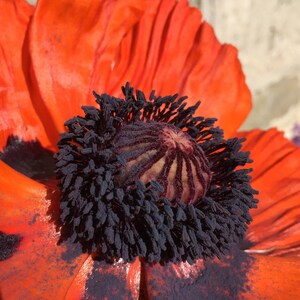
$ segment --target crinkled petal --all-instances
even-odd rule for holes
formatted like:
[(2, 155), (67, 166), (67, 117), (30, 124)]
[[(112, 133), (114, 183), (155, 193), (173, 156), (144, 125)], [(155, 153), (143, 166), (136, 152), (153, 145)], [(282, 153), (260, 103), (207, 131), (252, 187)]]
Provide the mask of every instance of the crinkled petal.
[(28, 91), (28, 79), (29, 63), (28, 50), (27, 27), (34, 10), (25, 0), (16, 0), (10, 1), (0, 0), (0, 25), (1, 29), (0, 40), (0, 130), (0, 152), (6, 144), (8, 136), (17, 136), (25, 141), (38, 139), (44, 147), (50, 147), (50, 143), (40, 119), (40, 115), (36, 111), (30, 97), (30, 91)]
[[(47, 1), (38, 1), (30, 30), (30, 45), (32, 64), (32, 77), (34, 82), (33, 91), (33, 100), (50, 126), (54, 127), (57, 133), (63, 131), (63, 123), (69, 118), (81, 113), (81, 105), (93, 104), (90, 84), (95, 81), (94, 77), (98, 77), (101, 84), (93, 87), (101, 90), (107, 83), (107, 78), (111, 68), (115, 54), (121, 40), (128, 30), (141, 17), (144, 1), (133, 0), (129, 1), (83, 1), (79, 0)], [(59, 135), (55, 135), (51, 138), (56, 142)]]
[(199, 115), (203, 111), (205, 116), (218, 118), (218, 124), (224, 131), (226, 137), (231, 136), (240, 126), (246, 118), (252, 107), (251, 94), (245, 82), (245, 77), (240, 63), (238, 57), (237, 49), (231, 45), (225, 44), (220, 44), (215, 35), (211, 26), (204, 21), (199, 29), (196, 39), (183, 71), (184, 77), (183, 94), (185, 94), (195, 101), (200, 98), (202, 104), (199, 109)]
[(239, 299), (250, 299), (248, 300), (257, 299), (275, 300), (290, 299), (298, 299), (300, 294), (300, 286), (299, 282), (300, 274), (300, 257), (274, 257), (259, 255), (252, 255), (254, 259), (251, 267), (248, 272), (249, 285), (250, 289), (248, 292), (240, 295)]
[(158, 94), (180, 93), (189, 95), (191, 105), (200, 99), (203, 103), (199, 113), (219, 119), (219, 124), (224, 127), (226, 134), (229, 135), (236, 130), (250, 110), (251, 99), (237, 55), (236, 49), (228, 45), (221, 45), (216, 38), (212, 29), (208, 24), (202, 21), (201, 13), (195, 8), (191, 8), (186, 1), (165, 0), (161, 1), (69, 1), (65, 0), (59, 2), (39, 1), (31, 29), (31, 53), (33, 64), (33, 70), (35, 103), (43, 113), (43, 117), (55, 125), (56, 130), (61, 132), (63, 121), (79, 113), (79, 109), (82, 104), (93, 104), (92, 91), (105, 92), (119, 96), (120, 86), (129, 81), (138, 88), (148, 93), (154, 88)]
[[(181, 72), (183, 68), (188, 54), (193, 46), (195, 35), (201, 23), (202, 19), (200, 11), (194, 8), (189, 7), (187, 1), (176, 1), (165, 0), (161, 1), (152, 1), (153, 4), (148, 7), (138, 24), (129, 31), (122, 41), (119, 55), (116, 59), (115, 68), (112, 70), (110, 78), (114, 83), (109, 91), (112, 93), (119, 93), (119, 86), (128, 80), (133, 85), (142, 90), (148, 95), (154, 88), (158, 94), (169, 94), (178, 92), (180, 87)], [(121, 68), (123, 71), (120, 78), (120, 72)]]
[(251, 156), (254, 161), (252, 165), (254, 170), (252, 183), (254, 188), (258, 190), (260, 194), (258, 195), (259, 201), (258, 208), (252, 211), (253, 221), (250, 225), (247, 234), (247, 238), (252, 244), (251, 249), (274, 255), (296, 255), (300, 254), (300, 149), (283, 137), (283, 134), (275, 129), (266, 131), (256, 130), (249, 132), (240, 133), (240, 137), (245, 137), (248, 139), (244, 144), (244, 149), (251, 152)]
[(118, 95), (119, 86), (128, 80), (136, 87), (148, 93), (154, 88), (158, 94), (170, 94), (179, 92), (180, 94), (189, 96), (189, 103), (193, 104), (200, 100), (202, 101), (198, 114), (208, 117), (215, 117), (219, 119), (219, 124), (224, 130), (226, 135), (230, 136), (241, 124), (251, 109), (251, 96), (237, 56), (237, 50), (230, 45), (223, 45), (219, 43), (211, 26), (202, 20), (200, 11), (189, 6), (187, 1), (173, 1), (165, 0), (160, 2), (153, 1), (141, 19), (128, 33), (121, 42), (119, 52), (109, 78), (109, 93)]
[(69, 257), (73, 250), (67, 249), (65, 245), (57, 246), (58, 236), (55, 226), (51, 220), (51, 216), (49, 205), (49, 199), (54, 196), (49, 194), (44, 186), (18, 173), (0, 161), (0, 209), (1, 213), (0, 224), (0, 231), (10, 235), (18, 235), (20, 238), (20, 242), (17, 248), (11, 256), (0, 262), (0, 282), (1, 296), (5, 299), (51, 299), (55, 298), (62, 299), (76, 274), (86, 258), (86, 255), (73, 256)]

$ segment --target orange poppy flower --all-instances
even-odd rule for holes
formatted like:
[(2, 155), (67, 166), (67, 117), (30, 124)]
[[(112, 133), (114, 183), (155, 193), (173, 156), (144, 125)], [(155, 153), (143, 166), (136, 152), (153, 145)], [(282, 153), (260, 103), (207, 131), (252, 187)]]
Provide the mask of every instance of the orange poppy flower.
[[(185, 1), (166, 0), (158, 1), (84, 1), (80, 0), (40, 1), (34, 8), (22, 0), (0, 0), (1, 27), (0, 78), (0, 146), (1, 150), (0, 173), (0, 299), (182, 299), (188, 297), (192, 299), (295, 299), (300, 293), (300, 180), (300, 150), (275, 130), (235, 133), (251, 109), (251, 97), (234, 47), (220, 44), (209, 24), (202, 21), (200, 12)], [(149, 160), (139, 161), (138, 154), (156, 151), (156, 161), (169, 162), (176, 147), (179, 167), (185, 162), (186, 173), (179, 171), (171, 178), (149, 186), (148, 180), (160, 178), (156, 168), (151, 170)], [(247, 138), (243, 145), (242, 151), (251, 151), (252, 187), (260, 192), (258, 209), (250, 210), (253, 220), (246, 232), (245, 239), (229, 247), (233, 241), (242, 236), (249, 221), (248, 209), (255, 206), (254, 191), (249, 185), (248, 171), (242, 166), (249, 161), (248, 155), (240, 151), (240, 140), (229, 137)], [(92, 138), (97, 139), (102, 159), (95, 163), (93, 146), (84, 148)], [(158, 99), (151, 91), (154, 87), (157, 95), (189, 95), (188, 108), (181, 106), (183, 99), (173, 96)], [(135, 96), (127, 84), (123, 89), (126, 101), (108, 96), (123, 97), (120, 88), (127, 80), (140, 91)], [(101, 210), (94, 206), (95, 194), (105, 195), (106, 203), (99, 199)], [(216, 117), (218, 126), (224, 128), (225, 140), (209, 117)], [(56, 152), (56, 172), (60, 188), (56, 185), (52, 153)], [(120, 160), (111, 162), (109, 151), (111, 146)], [(121, 208), (129, 222), (119, 222)], [(72, 118), (81, 114), (81, 105), (85, 105), (85, 117)], [(88, 186), (82, 186), (83, 177), (90, 179)], [(65, 131), (64, 123), (67, 129), (58, 144), (59, 133)], [(108, 94), (95, 95), (91, 94), (94, 90)], [(132, 184), (126, 178), (141, 179)], [(99, 179), (98, 189), (91, 184)], [(198, 98), (202, 101), (201, 106), (195, 105)], [(117, 204), (115, 197), (125, 199)], [(105, 169), (95, 168), (99, 162)], [(106, 259), (100, 257), (99, 246)], [(75, 192), (78, 186), (84, 194)], [(100, 105), (101, 110), (90, 107)], [(136, 165), (143, 173), (135, 170)], [(113, 145), (109, 142), (113, 135)]]

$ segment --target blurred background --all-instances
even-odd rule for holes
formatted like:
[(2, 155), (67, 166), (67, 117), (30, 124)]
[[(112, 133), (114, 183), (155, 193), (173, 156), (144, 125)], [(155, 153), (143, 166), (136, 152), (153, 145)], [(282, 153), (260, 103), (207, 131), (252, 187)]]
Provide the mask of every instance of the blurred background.
[(268, 0), (264, 1), (256, 0), (208, 0), (204, 1), (190, 0), (191, 4), (198, 7), (202, 10), (204, 19), (213, 25), (219, 40), (223, 43), (229, 43), (235, 45), (239, 51), (239, 57), (242, 63), (247, 82), (252, 92), (254, 105), (251, 113), (241, 129), (249, 129), (259, 127), (265, 129), (275, 126), (284, 131), (286, 136), (291, 138), (293, 128), (296, 123), (300, 124), (300, 23), (299, 19), (300, 9), (300, 0)]
[[(265, 129), (276, 126), (285, 132), (286, 137), (291, 138), (295, 124), (300, 124), (300, 11), (300, 0), (268, 0), (264, 1), (256, 0), (190, 0), (191, 5), (196, 6), (202, 10), (204, 19), (213, 25), (219, 40), (223, 43), (229, 43), (235, 45), (239, 50), (239, 57), (242, 63), (247, 82), (252, 92), (254, 105), (251, 113), (241, 129), (250, 129), (259, 127)], [(28, 0), (32, 5), (37, 1)]]

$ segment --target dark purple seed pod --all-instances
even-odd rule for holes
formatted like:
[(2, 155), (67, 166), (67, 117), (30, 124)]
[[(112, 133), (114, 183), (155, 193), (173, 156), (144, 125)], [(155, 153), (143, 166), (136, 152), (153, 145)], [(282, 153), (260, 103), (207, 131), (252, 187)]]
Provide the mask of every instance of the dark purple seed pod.
[(82, 251), (93, 253), (93, 257), (111, 262), (121, 258), (125, 261), (133, 261), (137, 256), (144, 257), (146, 261), (163, 263), (187, 261), (191, 263), (197, 259), (224, 255), (232, 243), (236, 243), (242, 238), (251, 220), (248, 209), (256, 207), (255, 191), (250, 186), (249, 170), (242, 167), (251, 161), (248, 153), (240, 152), (242, 140), (235, 138), (224, 140), (222, 130), (214, 126), (215, 119), (208, 119), (193, 115), (201, 103), (186, 108), (186, 97), (171, 96), (157, 97), (153, 91), (148, 100), (140, 90), (135, 93), (128, 83), (122, 88), (125, 98), (121, 99), (104, 94), (100, 95), (94, 93), (99, 108), (89, 106), (83, 107), (85, 117), (77, 116), (65, 123), (66, 130), (58, 144), (59, 150), (56, 156), (56, 172), (61, 192), (60, 214), (61, 226), (61, 241), (67, 240), (82, 246)]
[(160, 196), (164, 196), (174, 203), (175, 199), (179, 198), (183, 201), (189, 204), (193, 204), (201, 199), (207, 191), (211, 180), (211, 173), (209, 169), (209, 163), (201, 147), (190, 136), (179, 129), (175, 126), (164, 122), (145, 122), (137, 121), (123, 127), (114, 139), (114, 147), (119, 155), (123, 157), (126, 163), (125, 172), (117, 178), (120, 185), (127, 185), (136, 180), (139, 180), (144, 183), (151, 182), (158, 182), (162, 187), (160, 192)]

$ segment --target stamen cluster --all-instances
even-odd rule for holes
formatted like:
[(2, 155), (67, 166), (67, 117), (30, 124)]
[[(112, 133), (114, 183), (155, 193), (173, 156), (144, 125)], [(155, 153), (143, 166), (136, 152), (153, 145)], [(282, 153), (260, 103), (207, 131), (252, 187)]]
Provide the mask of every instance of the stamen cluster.
[[(59, 151), (56, 155), (57, 177), (60, 181), (61, 197), (61, 240), (69, 240), (82, 246), (83, 251), (94, 253), (95, 257), (111, 261), (121, 258), (125, 261), (133, 261), (137, 256), (144, 257), (146, 261), (163, 263), (187, 261), (191, 263), (199, 258), (220, 257), (234, 244), (242, 238), (251, 220), (249, 209), (255, 207), (257, 200), (252, 196), (256, 193), (250, 186), (249, 169), (240, 168), (250, 161), (248, 153), (240, 152), (242, 140), (235, 138), (224, 140), (222, 130), (213, 126), (215, 119), (193, 116), (200, 103), (186, 108), (185, 97), (171, 96), (157, 97), (153, 91), (148, 100), (140, 90), (134, 94), (133, 88), (127, 84), (122, 88), (124, 99), (94, 93), (99, 108), (88, 106), (83, 107), (85, 117), (78, 116), (66, 122), (67, 131), (58, 143)], [(176, 185), (170, 193), (170, 173), (175, 164), (171, 185)], [(156, 145), (156, 149), (151, 149), (151, 144)]]

